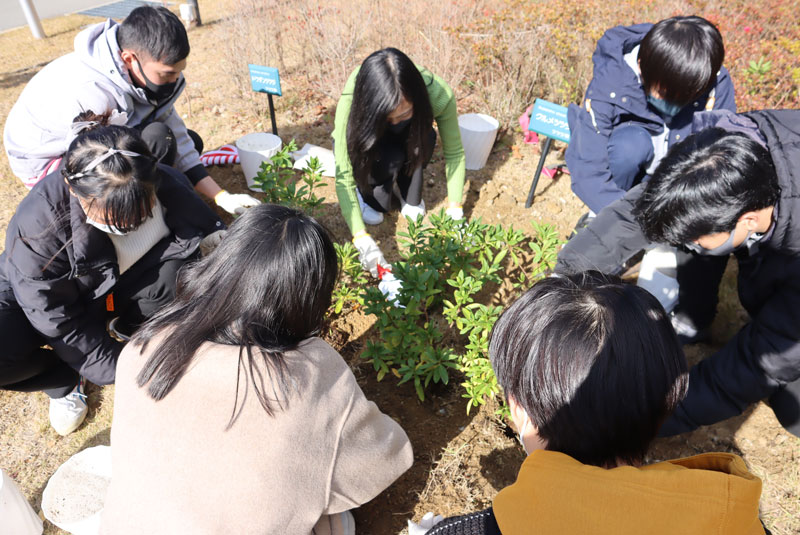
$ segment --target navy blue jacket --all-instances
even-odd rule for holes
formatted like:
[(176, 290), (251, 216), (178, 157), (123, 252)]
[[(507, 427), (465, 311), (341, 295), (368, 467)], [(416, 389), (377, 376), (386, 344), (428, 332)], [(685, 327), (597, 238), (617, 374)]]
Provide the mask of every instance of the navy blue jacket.
[[(21, 202), (7, 229), (5, 250), (0, 257), (0, 288), (12, 288), (17, 304), (21, 307), (31, 324), (46, 340), (60, 358), (96, 385), (114, 383), (117, 358), (124, 344), (111, 338), (106, 329), (105, 299), (120, 278), (116, 252), (107, 234), (86, 223), (86, 217), (77, 198), (71, 195), (61, 173), (52, 173), (39, 182)], [(223, 223), (195, 192), (188, 179), (175, 169), (159, 164), (160, 182), (157, 191), (158, 198), (165, 210), (165, 221), (171, 233), (157, 244), (137, 262), (155, 266), (168, 259), (187, 258), (196, 251), (203, 236), (224, 228)]]
[[(567, 111), (571, 137), (566, 153), (566, 160), (572, 179), (572, 190), (595, 213), (623, 196), (625, 192), (611, 180), (607, 146), (612, 129), (628, 123), (640, 126), (653, 134), (662, 133), (666, 121), (646, 102), (646, 94), (636, 74), (622, 57), (639, 44), (653, 25), (648, 23), (626, 27), (620, 26), (607, 30), (598, 43), (593, 56), (593, 78), (587, 89), (582, 107), (572, 103)], [(683, 108), (669, 123), (670, 133), (668, 143), (670, 147), (691, 133), (692, 117), (695, 111), (710, 109), (727, 109), (736, 112), (733, 84), (724, 66), (718, 73), (716, 86), (712, 89), (714, 100), (710, 101), (710, 93)]]
[[(740, 301), (752, 319), (722, 349), (693, 367), (690, 373), (689, 393), (665, 425), (662, 435), (675, 434), (738, 415), (750, 404), (770, 396), (780, 387), (800, 379), (800, 238), (800, 110), (770, 110), (749, 112), (740, 116), (754, 122), (772, 157), (781, 190), (777, 208), (777, 218), (772, 236), (751, 256), (744, 250), (736, 253), (739, 266), (738, 289)], [(592, 268), (616, 274), (624, 262), (649, 244), (631, 213), (644, 187), (640, 185), (633, 188), (620, 200), (600, 212), (593, 222), (574, 237), (559, 254), (556, 271), (566, 274)], [(697, 115), (695, 129), (713, 125), (707, 117), (723, 113)], [(732, 131), (743, 131), (737, 123), (715, 124)]]

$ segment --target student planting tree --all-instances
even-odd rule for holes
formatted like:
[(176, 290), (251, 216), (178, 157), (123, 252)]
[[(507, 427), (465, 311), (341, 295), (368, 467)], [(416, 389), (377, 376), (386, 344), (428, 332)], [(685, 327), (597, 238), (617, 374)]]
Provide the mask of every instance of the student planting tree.
[(382, 223), (385, 213), (391, 210), (393, 198), (399, 198), (402, 215), (415, 219), (425, 213), (425, 204), (422, 196), (423, 170), (431, 158), (436, 139), (433, 122), (437, 123), (445, 157), (448, 200), (447, 214), (454, 219), (463, 219), (461, 203), (465, 174), (465, 158), (459, 130), (455, 97), (451, 88), (440, 78), (421, 66), (417, 66), (402, 52), (392, 47), (373, 52), (349, 77), (337, 107), (333, 136), (336, 165), (336, 191), (343, 216), (350, 229), (363, 266), (374, 276), (378, 276), (377, 265), (389, 267), (379, 247), (365, 229), (365, 224), (376, 225)]
[(113, 110), (118, 113), (118, 123), (138, 129), (150, 151), (160, 163), (174, 167), (188, 177), (198, 192), (215, 201), (222, 208), (233, 215), (260, 202), (247, 194), (231, 194), (220, 188), (199, 160), (204, 145), (199, 135), (187, 128), (174, 106), (186, 85), (183, 75), (190, 49), (186, 31), (180, 20), (166, 8), (143, 6), (133, 10), (120, 25), (111, 19), (91, 26), (75, 37), (75, 51), (50, 62), (30, 80), (8, 115), (4, 130), (4, 145), (13, 172), (29, 189), (49, 173), (64, 166), (62, 158), (71, 140), (70, 132), (73, 117), (88, 110), (100, 111)]
[[(114, 383), (116, 362), (124, 344), (117, 339), (127, 336), (148, 317), (173, 298), (177, 271), (188, 261), (198, 257), (201, 239), (223, 228), (223, 224), (192, 189), (188, 179), (173, 168), (158, 164), (137, 131), (123, 126), (97, 126), (80, 134), (71, 144), (65, 156), (63, 172), (52, 173), (39, 182), (22, 201), (8, 226), (4, 251), (0, 258), (0, 388), (25, 392), (44, 391), (50, 396), (50, 422), (60, 435), (74, 431), (85, 418), (87, 406), (80, 375), (99, 385)], [(80, 121), (103, 124), (108, 118), (87, 113), (79, 117)], [(106, 331), (109, 320), (117, 338)]]

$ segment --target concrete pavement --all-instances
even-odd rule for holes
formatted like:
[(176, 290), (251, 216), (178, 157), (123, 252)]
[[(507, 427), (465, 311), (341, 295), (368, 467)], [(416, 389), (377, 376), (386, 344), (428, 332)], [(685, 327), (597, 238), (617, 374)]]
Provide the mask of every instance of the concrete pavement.
[[(85, 10), (94, 7), (107, 4), (115, 0), (32, 0), (40, 19), (44, 19)], [(27, 25), (22, 8), (18, 0), (0, 0), (0, 11), (3, 15), (0, 19), (0, 31)]]

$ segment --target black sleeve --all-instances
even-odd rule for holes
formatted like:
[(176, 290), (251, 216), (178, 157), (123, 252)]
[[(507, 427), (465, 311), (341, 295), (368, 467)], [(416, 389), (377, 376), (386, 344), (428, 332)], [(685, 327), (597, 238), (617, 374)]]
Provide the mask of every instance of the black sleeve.
[(568, 242), (559, 254), (555, 270), (559, 274), (569, 274), (591, 269), (611, 274), (618, 274), (625, 262), (649, 244), (640, 227), (633, 217), (633, 208), (643, 190), (643, 183), (628, 191), (623, 198), (611, 204), (602, 210), (587, 227), (582, 230)]
[(495, 518), (492, 507), (483, 511), (460, 516), (447, 518), (434, 526), (426, 535), (502, 535)]
[(210, 176), (207, 170), (201, 163), (195, 166), (186, 170), (184, 173), (190, 181), (194, 187), (198, 182), (206, 177)]
[(105, 303), (103, 298), (89, 300), (84, 290), (71, 275), (71, 266), (65, 244), (67, 239), (64, 225), (53, 227), (41, 203), (36, 204), (36, 193), (32, 193), (28, 202), (24, 202), (8, 226), (6, 249), (6, 275), (17, 301), (31, 324), (47, 341), (59, 358), (95, 384), (102, 385), (114, 382), (116, 363), (123, 344), (111, 338), (105, 327)]

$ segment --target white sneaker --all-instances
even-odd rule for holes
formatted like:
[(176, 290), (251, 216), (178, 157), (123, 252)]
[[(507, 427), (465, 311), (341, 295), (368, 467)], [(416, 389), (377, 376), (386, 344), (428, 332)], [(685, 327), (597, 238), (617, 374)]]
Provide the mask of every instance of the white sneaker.
[(49, 416), (51, 425), (56, 432), (62, 436), (68, 435), (77, 429), (85, 419), (88, 410), (87, 401), (87, 397), (83, 392), (85, 380), (81, 377), (79, 383), (67, 396), (60, 398), (50, 399)]
[(384, 218), (384, 215), (365, 203), (358, 189), (356, 189), (357, 196), (362, 215), (362, 218), (365, 224), (372, 225), (377, 225), (383, 222)]

